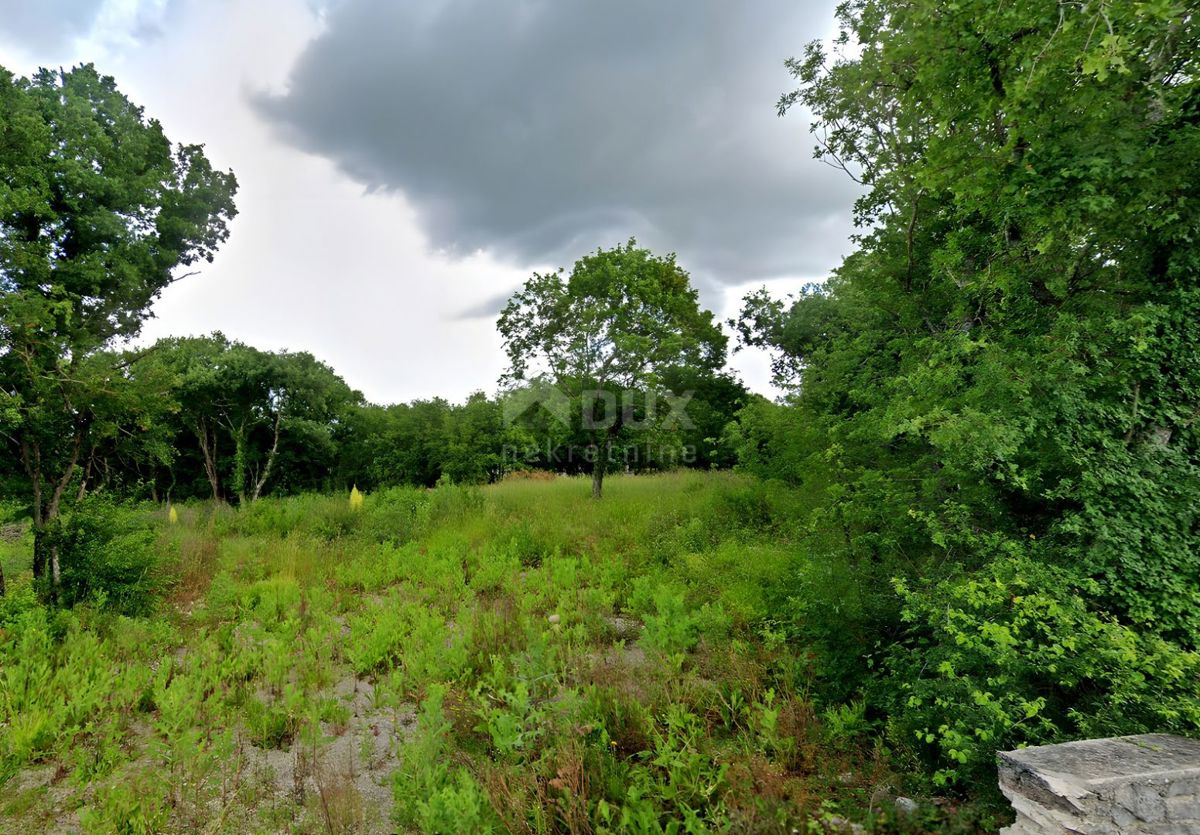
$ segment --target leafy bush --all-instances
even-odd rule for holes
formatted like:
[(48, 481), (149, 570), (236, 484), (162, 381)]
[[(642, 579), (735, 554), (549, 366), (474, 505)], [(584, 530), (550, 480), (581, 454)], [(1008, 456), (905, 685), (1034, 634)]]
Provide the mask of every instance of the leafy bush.
[[(110, 628), (111, 637), (82, 620), (78, 613), (34, 604), (25, 591), (16, 605), (5, 604), (5, 623), (0, 632), (0, 761), (0, 784), (24, 764), (37, 760), (58, 749), (80, 752), (79, 737), (96, 731), (103, 722), (106, 736), (119, 735), (123, 720), (134, 712), (153, 676), (148, 661), (163, 650), (167, 630), (137, 630), (137, 622), (122, 618), (97, 618)], [(93, 752), (91, 769), (107, 770), (116, 751)], [(115, 636), (127, 632), (136, 633), (140, 639), (135, 647), (123, 647)]]
[(436, 489), (429, 493), (429, 501), (421, 506), (422, 512), (419, 517), (428, 526), (459, 520), (463, 520), (480, 511), (484, 505), (484, 497), (479, 488), (474, 486), (440, 483)]
[(439, 684), (429, 688), (418, 715), (416, 734), (401, 750), (401, 764), (393, 779), (393, 790), (397, 803), (394, 817), (401, 825), (417, 827), (421, 832), (491, 832), (496, 830), (495, 817), (480, 786), (470, 772), (460, 767), (452, 767), (447, 757), (450, 748), (448, 738), (452, 726), (443, 707), (447, 689)]
[(280, 536), (301, 533), (325, 540), (331, 540), (354, 533), (363, 522), (363, 514), (356, 512), (344, 495), (332, 495), (303, 494), (277, 500), (248, 502), (235, 513), (225, 517), (226, 524), (237, 533)]
[(59, 601), (67, 607), (81, 602), (102, 601), (106, 607), (123, 614), (142, 615), (154, 609), (157, 595), (165, 580), (155, 548), (156, 533), (154, 524), (149, 514), (100, 494), (95, 494), (85, 498), (57, 520), (49, 532), (49, 545), (58, 548), (61, 576), (57, 591)]
[(697, 643), (698, 619), (686, 604), (684, 594), (664, 585), (654, 591), (653, 601), (655, 612), (646, 616), (644, 642), (648, 647), (667, 655), (691, 650)]
[(887, 677), (879, 682), (892, 706), (892, 729), (899, 743), (916, 746), (934, 765), (933, 780), (939, 784), (993, 781), (994, 751), (1069, 739), (1149, 732), (1200, 732), (1200, 701), (1196, 696), (1200, 656), (1154, 635), (1140, 632), (1088, 607), (1097, 585), (1064, 569), (1040, 564), (1029, 555), (1002, 556), (981, 571), (919, 589), (897, 581), (909, 633), (886, 661)]
[(98, 791), (94, 807), (83, 810), (80, 815), (80, 821), (86, 832), (119, 835), (151, 835), (165, 829), (169, 819), (168, 809), (160, 781), (150, 777), (141, 776), (134, 785), (120, 784), (108, 786)]
[(19, 622), (26, 613), (40, 608), (41, 604), (31, 583), (25, 582), (9, 588), (7, 594), (0, 598), (0, 630), (9, 629), (15, 623)]
[(361, 526), (365, 536), (378, 542), (391, 542), (398, 545), (408, 542), (416, 533), (416, 527), (421, 508), (429, 502), (429, 490), (410, 487), (392, 487), (372, 493), (366, 498), (364, 519)]

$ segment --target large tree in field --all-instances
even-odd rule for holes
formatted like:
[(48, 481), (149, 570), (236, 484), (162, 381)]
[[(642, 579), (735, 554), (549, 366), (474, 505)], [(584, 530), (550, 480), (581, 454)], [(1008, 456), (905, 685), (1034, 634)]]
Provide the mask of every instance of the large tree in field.
[(159, 292), (181, 276), (178, 269), (209, 259), (227, 236), (227, 222), (234, 214), (234, 175), (213, 170), (200, 145), (171, 145), (161, 126), (119, 92), (113, 80), (87, 65), (65, 72), (41, 71), (30, 79), (18, 79), (0, 68), (0, 367), (2, 438), (9, 454), (19, 459), (27, 480), (35, 534), (34, 576), (54, 582), (58, 563), (45, 534), (57, 515), (105, 410), (96, 407), (121, 380), (120, 368), (101, 368), (87, 360), (115, 339), (135, 336)]
[(286, 352), (270, 353), (235, 343), (224, 359), (218, 374), (223, 399), (220, 418), (233, 441), (234, 461), (232, 481), (240, 503), (258, 500), (276, 468), (283, 438), (291, 442), (291, 458), (295, 457), (297, 444), (309, 447), (314, 454), (325, 448), (332, 466), (331, 425), (350, 405), (362, 402), (361, 394), (352, 390), (332, 369), (306, 352)]
[(726, 362), (726, 340), (709, 312), (701, 309), (687, 274), (676, 262), (674, 256), (658, 257), (632, 242), (588, 255), (577, 261), (569, 277), (561, 271), (533, 275), (503, 309), (497, 324), (511, 365), (505, 379), (513, 383), (544, 377), (573, 401), (589, 436), (593, 465), (593, 496), (599, 499), (613, 444), (633, 419), (631, 402), (617, 404), (622, 393), (661, 391), (664, 372), (674, 367), (716, 370)]

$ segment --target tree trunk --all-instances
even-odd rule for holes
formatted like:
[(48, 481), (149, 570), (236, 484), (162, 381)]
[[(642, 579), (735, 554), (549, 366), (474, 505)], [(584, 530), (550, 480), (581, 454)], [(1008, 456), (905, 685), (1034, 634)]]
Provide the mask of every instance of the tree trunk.
[(35, 581), (40, 579), (44, 576), (48, 562), (48, 543), (46, 537), (46, 531), (43, 525), (35, 522), (33, 529), (34, 540), (32, 568)]
[(52, 601), (56, 599), (61, 572), (58, 545), (52, 542), (49, 528), (50, 520), (34, 526), (34, 546), (33, 573), (36, 585), (47, 600)]
[(33, 559), (32, 569), (34, 580), (40, 580), (45, 574), (48, 561), (48, 546), (46, 524), (43, 517), (40, 490), (35, 489), (34, 493), (33, 516), (33, 521), (32, 525), (34, 538)]
[(194, 428), (197, 437), (203, 454), (205, 473), (210, 485), (213, 502), (220, 502), (220, 490), (219, 473), (217, 461), (216, 438), (215, 430), (210, 436), (207, 420), (200, 419)]
[(94, 461), (95, 452), (94, 448), (92, 453), (89, 457), (82, 476), (76, 499), (78, 501), (82, 500), (86, 494), (88, 482), (91, 477)]
[(239, 506), (245, 505), (247, 501), (246, 491), (247, 443), (244, 421), (240, 426), (232, 431), (235, 447), (233, 482), (238, 499)]
[(252, 495), (252, 501), (257, 501), (266, 482), (270, 474), (277, 452), (280, 435), (281, 421), (283, 411), (281, 408), (277, 413), (274, 421), (273, 440), (261, 477), (256, 479)]
[[(33, 573), (35, 580), (43, 579), (49, 570), (48, 596), (53, 600), (60, 577), (60, 567), (58, 547), (49, 540), (49, 527), (58, 517), (63, 496), (75, 473), (85, 429), (77, 424), (70, 458), (59, 479), (44, 486), (41, 451), (38, 443), (22, 442), (22, 454), (26, 469), (31, 479), (33, 505), (32, 509), (34, 537)], [(45, 487), (50, 487), (50, 495), (47, 501)]]

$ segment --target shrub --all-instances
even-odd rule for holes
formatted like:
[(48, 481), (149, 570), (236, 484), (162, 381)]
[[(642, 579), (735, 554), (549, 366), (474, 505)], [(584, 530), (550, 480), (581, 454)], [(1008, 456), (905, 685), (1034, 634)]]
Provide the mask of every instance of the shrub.
[(365, 503), (366, 512), (362, 524), (363, 533), (367, 538), (381, 543), (389, 542), (399, 545), (409, 542), (415, 534), (420, 509), (429, 502), (429, 491), (420, 488), (406, 487), (393, 487), (377, 491), (367, 496)]
[(1200, 656), (1154, 635), (1139, 632), (1089, 608), (1096, 584), (1062, 568), (1040, 564), (1027, 555), (1003, 556), (978, 572), (918, 589), (896, 582), (909, 632), (887, 659), (888, 678), (880, 681), (893, 705), (892, 728), (899, 742), (915, 746), (933, 762), (935, 783), (993, 782), (995, 751), (1068, 739), (1149, 732), (1194, 733), (1200, 729), (1200, 704), (1194, 687), (1200, 672)]
[(4, 630), (21, 620), (26, 613), (40, 609), (41, 604), (32, 585), (28, 581), (10, 587), (7, 594), (0, 598), (0, 630)]
[(163, 831), (169, 820), (169, 809), (166, 799), (166, 793), (160, 779), (146, 775), (137, 775), (132, 783), (120, 783), (98, 790), (94, 806), (83, 810), (80, 815), (80, 821), (86, 831), (96, 833), (112, 833), (116, 835), (147, 835)]
[(164, 581), (155, 547), (156, 534), (151, 515), (99, 494), (84, 498), (57, 520), (49, 532), (49, 544), (58, 549), (61, 572), (57, 593), (59, 602), (66, 606), (89, 601), (101, 601), (109, 608), (126, 615), (144, 615), (152, 610)]
[(645, 617), (645, 633), (643, 641), (648, 647), (666, 655), (689, 651), (697, 645), (699, 621), (697, 615), (686, 605), (684, 594), (676, 591), (667, 585), (656, 589), (653, 598), (655, 613)]
[(421, 705), (415, 735), (400, 751), (400, 766), (393, 776), (393, 792), (396, 800), (395, 819), (402, 825), (416, 828), (423, 832), (495, 832), (495, 816), (487, 801), (481, 788), (470, 772), (449, 762), (449, 735), (452, 726), (446, 714), (444, 703), (447, 691), (443, 685), (431, 685)]
[(485, 504), (483, 494), (479, 488), (474, 486), (440, 483), (437, 488), (429, 493), (429, 500), (422, 505), (421, 521), (431, 528), (440, 524), (463, 521), (482, 510)]

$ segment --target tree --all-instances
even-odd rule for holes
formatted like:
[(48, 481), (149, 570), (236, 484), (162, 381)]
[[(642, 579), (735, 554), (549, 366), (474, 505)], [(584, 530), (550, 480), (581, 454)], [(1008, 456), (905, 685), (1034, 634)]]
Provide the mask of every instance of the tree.
[(92, 418), (86, 446), (80, 460), (76, 500), (82, 499), (90, 489), (115, 489), (130, 495), (147, 487), (155, 501), (156, 477), (159, 470), (170, 465), (173, 459), (174, 423), (179, 406), (172, 394), (172, 377), (146, 361), (145, 351), (104, 352), (88, 355), (83, 365), (90, 367), (95, 383), (95, 396), (90, 406)]
[[(231, 349), (231, 343), (220, 332), (204, 337), (165, 338), (157, 342), (147, 357), (139, 364), (139, 368), (159, 367), (172, 377), (172, 390), (178, 405), (175, 446), (178, 451), (184, 444), (181, 434), (189, 433), (194, 437), (212, 501), (222, 501), (220, 445), (220, 421), (227, 399), (220, 376), (224, 358)], [(175, 483), (176, 472), (171, 472), (171, 486)]]
[(1200, 487), (1200, 438), (1196, 419), (1200, 388), (1200, 246), (1200, 19), (1185, 6), (1166, 4), (946, 4), (860, 0), (842, 6), (843, 42), (859, 45), (852, 57), (831, 62), (818, 44), (791, 65), (803, 86), (781, 103), (801, 102), (818, 114), (824, 158), (845, 166), (867, 186), (857, 214), (869, 232), (829, 285), (829, 292), (798, 299), (789, 314), (802, 351), (810, 352), (800, 394), (815, 411), (838, 419), (829, 440), (861, 450), (864, 474), (894, 460), (924, 487), (907, 505), (939, 541), (962, 543), (964, 553), (982, 554), (976, 531), (1005, 531), (1084, 569), (1101, 583), (1106, 604), (1119, 614), (1194, 646), (1200, 644), (1200, 514), (1189, 496)]
[(679, 398), (687, 397), (688, 425), (678, 430), (688, 465), (703, 469), (730, 468), (736, 463), (735, 451), (726, 443), (725, 434), (728, 425), (735, 420), (740, 409), (757, 398), (736, 377), (728, 373), (681, 367), (667, 369), (661, 378), (663, 386)]
[(599, 499), (612, 448), (622, 433), (634, 424), (633, 404), (616, 405), (619, 396), (636, 391), (662, 393), (661, 377), (668, 368), (679, 366), (713, 370), (725, 364), (726, 340), (709, 312), (701, 309), (686, 272), (677, 265), (674, 255), (659, 258), (632, 241), (609, 250), (599, 250), (578, 260), (568, 278), (561, 271), (535, 275), (510, 299), (496, 323), (511, 365), (504, 379), (511, 385), (543, 376), (569, 397), (581, 416), (590, 441), (594, 497)]
[[(260, 357), (267, 385), (265, 398), (259, 405), (259, 431), (262, 438), (256, 458), (250, 462), (250, 500), (258, 500), (273, 472), (280, 473), (286, 480), (311, 485), (314, 479), (324, 480), (332, 471), (334, 460), (332, 433), (334, 424), (352, 407), (362, 403), (362, 394), (351, 389), (337, 373), (308, 353), (284, 351)], [(286, 464), (287, 470), (281, 473), (277, 461)]]
[[(969, 600), (1015, 566), (1048, 566), (1059, 580), (1039, 617), (1063, 608), (1077, 591), (1092, 612), (1189, 649), (1200, 645), (1200, 427), (1200, 246), (1200, 19), (1188, 4), (855, 0), (839, 7), (844, 53), (831, 55), (818, 43), (790, 65), (801, 84), (780, 106), (802, 105), (815, 114), (819, 156), (862, 182), (857, 247), (824, 286), (781, 304), (759, 295), (749, 298), (744, 320), (749, 341), (779, 350), (778, 372), (796, 383), (787, 421), (777, 409), (755, 408), (741, 440), (749, 458), (805, 485), (813, 510), (813, 558), (849, 563), (863, 628), (840, 622), (841, 660), (862, 663), (862, 645), (892, 644), (893, 659), (939, 657), (940, 626), (962, 623), (947, 605), (902, 604), (887, 581), (905, 577), (924, 596), (943, 579)], [(980, 675), (1029, 703), (1048, 697), (1045, 724), (1070, 729), (1082, 684), (1056, 692), (1030, 687), (997, 663)], [(914, 694), (960, 674), (921, 663), (922, 689), (907, 681), (879, 682), (885, 708), (920, 713)], [(929, 733), (930, 756), (952, 770), (960, 751)], [(978, 738), (1011, 746), (1022, 739), (974, 726)], [(959, 703), (948, 689), (924, 705)], [(1008, 607), (1023, 599), (1016, 593), (997, 596)]]
[[(157, 342), (139, 366), (162, 369), (173, 377), (173, 392), (178, 404), (177, 435), (193, 436), (213, 500), (223, 499), (222, 481), (240, 502), (252, 501), (262, 495), (271, 477), (282, 475), (284, 483), (296, 487), (319, 487), (332, 472), (335, 456), (333, 435), (334, 423), (362, 399), (332, 369), (304, 352), (267, 352), (228, 339), (218, 332), (208, 337), (168, 338)], [(222, 455), (225, 450), (233, 452), (231, 459)], [(185, 439), (177, 437), (176, 444), (182, 447)], [(280, 474), (280, 462), (288, 469)]]
[(236, 184), (233, 174), (214, 171), (199, 145), (171, 145), (160, 126), (118, 91), (114, 80), (85, 65), (67, 72), (43, 70), (27, 81), (0, 69), (0, 377), (4, 382), (0, 413), (6, 414), (3, 438), (11, 454), (21, 461), (28, 485), (35, 535), (34, 576), (56, 582), (58, 561), (44, 534), (56, 518), (100, 417), (95, 400), (105, 386), (119, 384), (118, 377), (92, 368), (87, 359), (115, 339), (135, 336), (161, 290), (182, 276), (176, 270), (210, 259), (227, 236)]
[(496, 481), (504, 471), (503, 446), (509, 434), (503, 420), (503, 412), (500, 403), (490, 399), (483, 392), (475, 392), (461, 405), (452, 408), (450, 434), (442, 467), (443, 473), (456, 483), (486, 483)]

